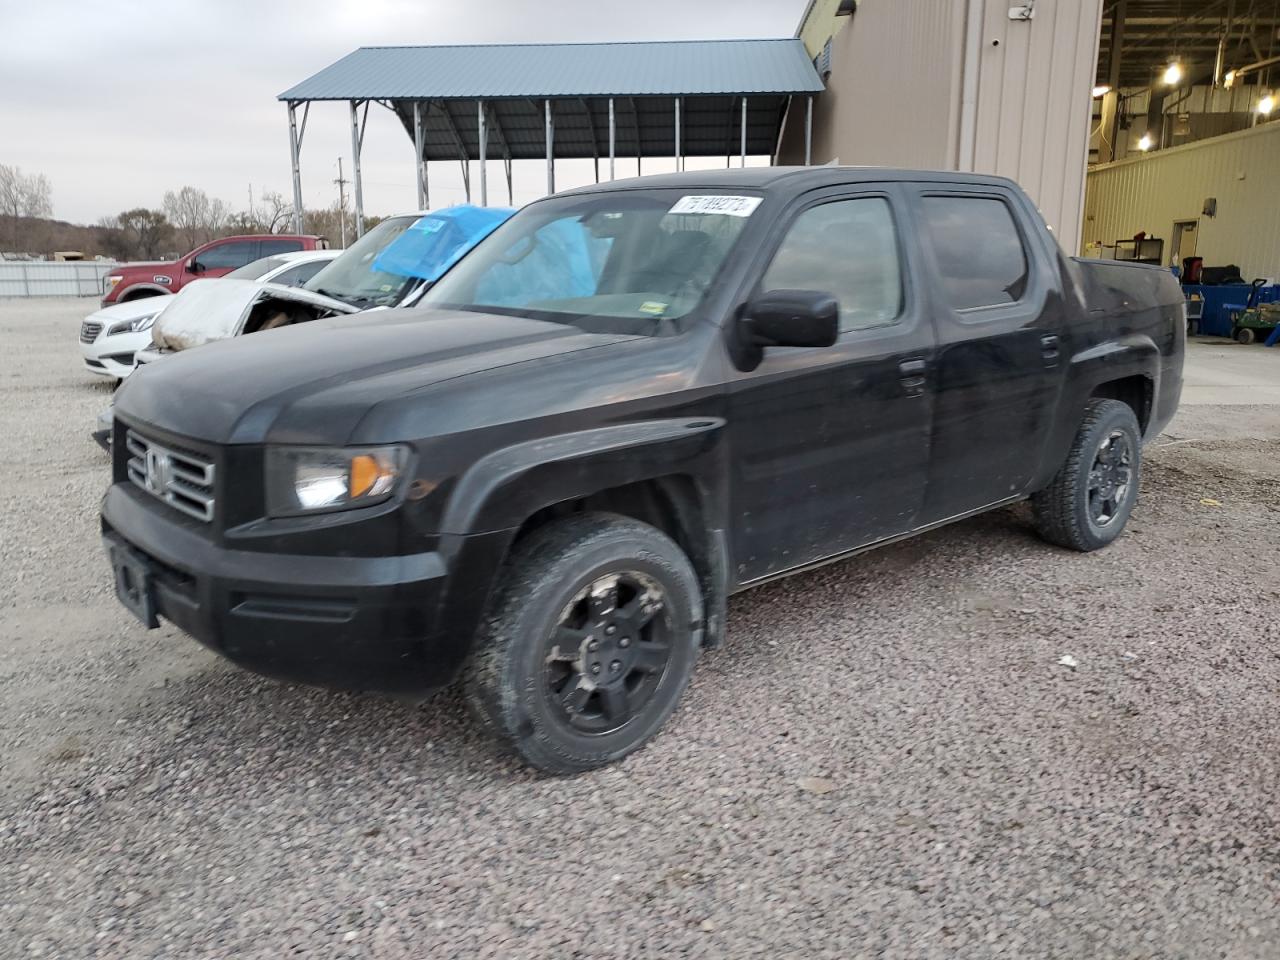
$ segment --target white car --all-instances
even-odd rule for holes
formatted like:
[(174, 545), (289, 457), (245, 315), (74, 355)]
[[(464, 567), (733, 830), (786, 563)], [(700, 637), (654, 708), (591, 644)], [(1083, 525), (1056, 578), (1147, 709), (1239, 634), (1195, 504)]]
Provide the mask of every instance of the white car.
[[(188, 284), (175, 295), (143, 298), (105, 307), (86, 317), (81, 325), (79, 339), (84, 365), (88, 372), (123, 380), (135, 369), (135, 354), (152, 343), (151, 329), (158, 315), (174, 303), (181, 300), (189, 289), (215, 282), (211, 280), (197, 280)], [(305, 283), (343, 251), (337, 250), (312, 250), (279, 254), (259, 259), (226, 275), (226, 279), (254, 280), (292, 287)]]

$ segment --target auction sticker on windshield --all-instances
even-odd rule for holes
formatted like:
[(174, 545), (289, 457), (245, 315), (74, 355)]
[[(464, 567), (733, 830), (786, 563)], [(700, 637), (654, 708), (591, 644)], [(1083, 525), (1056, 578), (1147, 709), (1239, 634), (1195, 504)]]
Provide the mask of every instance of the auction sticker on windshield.
[(672, 214), (716, 214), (748, 218), (762, 201), (762, 197), (722, 195), (688, 195), (683, 197), (668, 211)]

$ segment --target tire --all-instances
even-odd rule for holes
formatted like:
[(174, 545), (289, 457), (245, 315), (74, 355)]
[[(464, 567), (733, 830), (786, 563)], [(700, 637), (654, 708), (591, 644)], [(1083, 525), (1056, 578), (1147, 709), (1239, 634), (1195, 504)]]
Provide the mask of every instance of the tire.
[(1100, 549), (1115, 540), (1123, 531), (1137, 498), (1141, 472), (1141, 438), (1139, 424), (1131, 407), (1120, 401), (1108, 399), (1092, 399), (1087, 404), (1084, 416), (1065, 462), (1047, 487), (1032, 497), (1036, 528), (1044, 539), (1059, 546), (1084, 552)]
[(536, 530), (512, 552), (463, 677), (469, 706), (500, 743), (539, 771), (559, 775), (577, 773), (609, 764), (640, 748), (656, 734), (674, 710), (687, 685), (702, 644), (703, 604), (697, 577), (687, 557), (671, 539), (653, 527), (619, 515), (586, 512)]
[(1257, 338), (1254, 329), (1245, 327), (1239, 327), (1235, 333), (1235, 340), (1241, 344), (1246, 345), (1253, 344)]

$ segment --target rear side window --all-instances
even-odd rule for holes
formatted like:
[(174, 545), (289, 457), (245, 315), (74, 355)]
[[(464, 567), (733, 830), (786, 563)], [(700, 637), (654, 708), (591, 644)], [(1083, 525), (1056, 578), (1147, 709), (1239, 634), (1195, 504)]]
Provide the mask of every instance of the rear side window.
[(205, 267), (209, 269), (236, 268), (246, 265), (257, 258), (257, 251), (258, 241), (229, 242), (210, 248), (199, 255), (197, 259)]
[(300, 251), (303, 247), (302, 241), (298, 239), (263, 239), (261, 243), (259, 256), (270, 256), (282, 253)]
[(1008, 206), (1002, 200), (986, 197), (926, 196), (921, 200), (922, 222), (931, 242), (943, 291), (950, 305), (957, 310), (1003, 305), (1020, 300), (1025, 292), (1028, 278), (1028, 263), (1020, 235)]
[(895, 227), (888, 201), (880, 196), (828, 202), (803, 211), (789, 229), (764, 276), (762, 290), (800, 289), (821, 291), (833, 295), (839, 302), (842, 331), (865, 329), (894, 322), (902, 310), (902, 281)]

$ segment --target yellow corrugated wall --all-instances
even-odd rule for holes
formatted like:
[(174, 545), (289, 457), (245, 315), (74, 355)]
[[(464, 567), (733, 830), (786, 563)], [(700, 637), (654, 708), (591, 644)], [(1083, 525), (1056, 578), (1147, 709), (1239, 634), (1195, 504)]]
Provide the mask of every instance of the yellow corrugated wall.
[[(1196, 253), (1209, 266), (1237, 264), (1247, 278), (1280, 276), (1280, 122), (1271, 122), (1249, 130), (1092, 168), (1088, 173), (1082, 251), (1094, 240), (1109, 244), (1142, 231), (1165, 240), (1165, 256), (1169, 257), (1174, 221), (1199, 219)], [(1217, 216), (1210, 218), (1201, 214), (1205, 198), (1217, 199)]]

